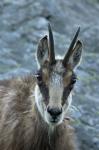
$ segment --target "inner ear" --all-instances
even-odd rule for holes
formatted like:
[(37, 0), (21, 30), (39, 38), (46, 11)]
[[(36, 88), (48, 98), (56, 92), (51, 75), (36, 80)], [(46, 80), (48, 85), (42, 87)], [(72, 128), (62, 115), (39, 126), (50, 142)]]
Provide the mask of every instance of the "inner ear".
[(37, 59), (39, 66), (42, 66), (47, 59), (48, 61), (48, 40), (47, 36), (44, 36), (40, 41), (38, 45), (37, 54)]
[(71, 56), (70, 55), (69, 63), (73, 69), (79, 65), (81, 59), (82, 53), (82, 44), (80, 40), (78, 40), (73, 50), (73, 52)]

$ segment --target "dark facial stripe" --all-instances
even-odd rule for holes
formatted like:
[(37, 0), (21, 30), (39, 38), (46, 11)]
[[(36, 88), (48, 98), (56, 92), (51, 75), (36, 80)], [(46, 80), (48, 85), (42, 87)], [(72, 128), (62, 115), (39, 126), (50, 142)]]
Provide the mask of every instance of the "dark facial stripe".
[(70, 85), (69, 86), (64, 88), (63, 93), (62, 101), (62, 105), (64, 105), (71, 91), (73, 87)]
[(48, 88), (43, 81), (41, 84), (38, 84), (40, 89), (41, 94), (42, 93), (45, 103), (48, 103), (49, 97), (49, 92)]
[(70, 94), (70, 92), (71, 92), (73, 88), (75, 83), (76, 83), (76, 78), (77, 78), (75, 73), (72, 74), (72, 75), (70, 84), (68, 86), (64, 88), (63, 93), (62, 101), (62, 105), (64, 105), (64, 103), (65, 103), (67, 99)]
[(38, 70), (36, 77), (37, 75), (37, 83), (39, 87), (41, 93), (42, 93), (45, 103), (48, 103), (49, 97), (49, 92), (48, 88), (44, 82), (42, 76), (42, 70), (40, 70), (42, 69)]

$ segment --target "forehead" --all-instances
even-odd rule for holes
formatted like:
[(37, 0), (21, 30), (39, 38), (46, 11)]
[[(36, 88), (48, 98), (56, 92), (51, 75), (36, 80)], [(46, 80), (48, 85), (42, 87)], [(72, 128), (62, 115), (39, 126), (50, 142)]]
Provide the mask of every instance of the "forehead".
[(62, 76), (63, 77), (67, 75), (72, 75), (73, 70), (72, 70), (70, 66), (68, 64), (65, 68), (64, 65), (63, 67), (62, 60), (57, 60), (55, 65), (53, 66), (52, 71), (51, 71), (53, 76), (58, 76), (56, 77)]
[(55, 65), (49, 67), (47, 66), (43, 68), (43, 72), (45, 77), (45, 82), (46, 80), (46, 79), (50, 81), (50, 85), (56, 86), (66, 84), (70, 81), (72, 73), (72, 71), (70, 67), (68, 66), (65, 68), (62, 64), (62, 60), (57, 60)]
[(64, 73), (63, 72), (67, 69), (63, 67), (62, 62), (61, 60), (57, 60), (55, 66), (53, 67), (53, 71), (58, 74)]
[(58, 84), (62, 84), (62, 79), (63, 73), (65, 70), (62, 65), (62, 64), (61, 60), (60, 60), (56, 62), (55, 66), (53, 66), (53, 70), (51, 74), (51, 84), (54, 84), (54, 86), (58, 86)]

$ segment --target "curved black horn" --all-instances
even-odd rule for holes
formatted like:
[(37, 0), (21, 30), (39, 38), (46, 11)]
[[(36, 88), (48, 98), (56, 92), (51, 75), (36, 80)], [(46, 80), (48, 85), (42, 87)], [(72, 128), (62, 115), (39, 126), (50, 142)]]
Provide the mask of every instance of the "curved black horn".
[(49, 38), (49, 60), (51, 65), (55, 63), (55, 58), (54, 47), (54, 43), (52, 30), (50, 24), (48, 24)]
[(66, 66), (67, 62), (68, 64), (69, 59), (73, 52), (73, 48), (75, 44), (80, 31), (80, 27), (79, 27), (71, 43), (67, 53), (66, 54), (63, 60), (63, 65)]

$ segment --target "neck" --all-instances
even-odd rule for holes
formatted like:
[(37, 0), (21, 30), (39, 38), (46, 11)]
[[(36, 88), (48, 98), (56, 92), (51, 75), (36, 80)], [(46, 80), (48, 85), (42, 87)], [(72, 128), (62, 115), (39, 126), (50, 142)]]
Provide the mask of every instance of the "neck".
[(54, 150), (55, 149), (51, 147), (54, 146), (55, 134), (55, 128), (52, 129), (43, 119), (35, 103), (36, 122), (35, 123), (35, 130), (34, 135), (36, 136), (33, 136), (35, 142), (36, 141), (38, 142), (33, 144), (33, 149), (36, 150), (34, 149), (39, 150), (39, 149), (42, 150), (46, 149), (50, 150)]

